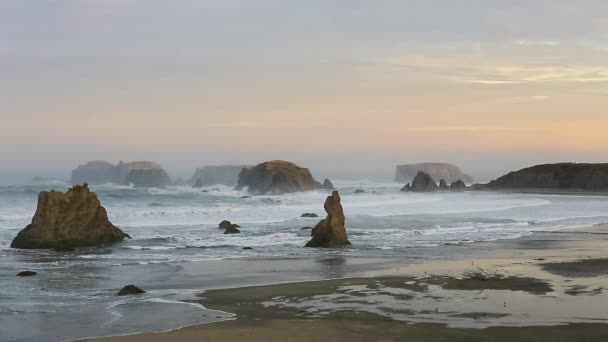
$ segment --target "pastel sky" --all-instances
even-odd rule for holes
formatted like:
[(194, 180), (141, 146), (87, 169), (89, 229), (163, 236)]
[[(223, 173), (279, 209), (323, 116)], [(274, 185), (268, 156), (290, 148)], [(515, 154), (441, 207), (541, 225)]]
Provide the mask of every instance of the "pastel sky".
[(489, 179), (516, 168), (544, 162), (573, 161), (608, 162), (608, 1), (602, 0), (394, 0), (15, 0), (0, 0), (0, 175), (67, 175), (73, 167), (90, 159), (158, 161), (177, 176), (187, 176), (199, 165), (233, 163), (255, 163), (271, 159), (288, 159), (311, 168), (317, 177), (390, 178), (397, 163), (436, 161), (454, 162), (478, 178)]

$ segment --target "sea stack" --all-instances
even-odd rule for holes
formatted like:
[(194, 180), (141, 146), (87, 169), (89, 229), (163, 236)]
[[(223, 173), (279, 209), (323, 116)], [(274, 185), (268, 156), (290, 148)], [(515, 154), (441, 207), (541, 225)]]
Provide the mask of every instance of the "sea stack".
[(430, 175), (423, 172), (419, 171), (412, 183), (405, 186), (400, 190), (402, 191), (425, 192), (431, 192), (438, 191), (439, 189), (438, 185)]
[(315, 247), (330, 248), (346, 246), (351, 244), (348, 239), (345, 227), (345, 217), (341, 203), (341, 199), (337, 191), (333, 191), (331, 196), (328, 196), (325, 202), (324, 207), (327, 214), (326, 218), (318, 223), (312, 230), (311, 234), (312, 238), (304, 247)]
[(276, 160), (263, 163), (251, 168), (243, 169), (240, 173), (236, 190), (242, 190), (246, 188), (248, 192), (253, 195), (277, 195), (305, 191), (311, 191), (315, 189), (315, 182), (309, 170), (287, 161)]
[(76, 185), (65, 193), (56, 191), (44, 192), (39, 193), (37, 209), (31, 224), (21, 230), (11, 243), (11, 248), (36, 249), (69, 248), (100, 245), (118, 242), (131, 237), (111, 223), (108, 219), (106, 210), (101, 205), (95, 193), (90, 191), (86, 182), (83, 186)]

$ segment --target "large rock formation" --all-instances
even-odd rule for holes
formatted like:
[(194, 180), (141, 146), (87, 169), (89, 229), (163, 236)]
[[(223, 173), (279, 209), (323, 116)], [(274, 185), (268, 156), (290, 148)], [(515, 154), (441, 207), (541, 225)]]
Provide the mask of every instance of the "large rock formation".
[(467, 186), (466, 185), (463, 181), (459, 180), (455, 182), (453, 182), (450, 186), (450, 190), (453, 191), (463, 191), (467, 190)]
[(411, 184), (408, 184), (401, 189), (401, 191), (424, 192), (431, 192), (438, 191), (439, 189), (438, 185), (430, 175), (420, 171), (415, 177)]
[(130, 236), (112, 224), (108, 219), (106, 211), (101, 205), (95, 193), (90, 191), (87, 184), (80, 186), (74, 186), (65, 193), (56, 191), (46, 192), (41, 192), (38, 197), (38, 207), (30, 225), (20, 231), (11, 244), (11, 248), (38, 249), (67, 248), (107, 244), (121, 241)]
[(236, 190), (242, 190), (247, 188), (249, 193), (255, 195), (273, 195), (303, 191), (310, 191), (315, 189), (315, 182), (309, 170), (301, 167), (293, 163), (285, 161), (276, 160), (274, 161), (266, 162), (258, 165), (252, 168), (244, 169), (240, 172)]
[(311, 234), (312, 238), (304, 247), (321, 247), (325, 248), (340, 247), (350, 245), (346, 232), (345, 225), (345, 217), (341, 203), (341, 199), (337, 191), (333, 191), (331, 196), (328, 196), (325, 202), (324, 207), (327, 214), (326, 218), (318, 223), (312, 230)]
[(567, 163), (560, 163), (556, 164), (546, 164), (534, 166), (517, 171), (509, 173), (493, 181), (486, 185), (477, 185), (476, 189), (541, 189), (564, 190), (603, 191), (608, 191), (608, 164), (589, 164)]
[(224, 185), (234, 187), (238, 184), (239, 176), (240, 172), (244, 169), (253, 167), (248, 165), (219, 165), (215, 166), (206, 166), (198, 169), (197, 168), (189, 182), (192, 186), (200, 187), (214, 185)]
[(473, 183), (473, 178), (463, 173), (460, 168), (454, 165), (445, 163), (422, 163), (420, 164), (414, 164), (398, 165), (396, 169), (395, 182), (404, 183), (411, 182), (420, 171), (430, 175), (434, 179), (444, 179), (446, 183), (450, 183), (461, 180), (467, 183)]
[(96, 184), (116, 183), (118, 176), (118, 171), (116, 166), (106, 161), (91, 161), (87, 163), (79, 166), (73, 170), (70, 181), (73, 185), (85, 183), (98, 185)]
[(108, 162), (102, 161), (93, 161), (80, 166), (72, 172), (71, 183), (75, 185), (83, 183), (97, 184), (112, 183), (122, 185), (133, 184), (140, 187), (165, 187), (171, 183), (169, 176), (158, 164), (147, 161), (141, 161), (126, 163), (121, 161), (115, 166)]
[(326, 178), (323, 183), (321, 183), (315, 180), (315, 189), (322, 190), (328, 190), (332, 191), (336, 189), (335, 188), (332, 182), (327, 178)]

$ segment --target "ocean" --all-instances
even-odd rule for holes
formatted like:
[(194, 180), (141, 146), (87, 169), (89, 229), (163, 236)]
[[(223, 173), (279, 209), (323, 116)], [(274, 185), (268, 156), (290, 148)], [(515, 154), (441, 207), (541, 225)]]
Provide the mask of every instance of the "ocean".
[[(37, 193), (52, 189), (65, 191), (69, 186), (60, 182), (17, 186), (0, 186), (0, 341), (58, 341), (95, 336), (130, 334), (145, 331), (165, 331), (188, 325), (230, 319), (232, 314), (208, 310), (188, 301), (204, 289), (336, 277), (390, 264), (386, 262), (433, 258), (455, 246), (522, 237), (535, 233), (582, 227), (608, 222), (608, 198), (603, 196), (550, 195), (482, 192), (448, 193), (403, 193), (399, 191), (402, 184), (365, 181), (334, 181), (340, 193), (347, 220), (347, 232), (353, 247), (334, 250), (302, 248), (310, 238), (310, 231), (302, 228), (314, 226), (324, 215), (323, 204), (328, 192), (320, 191), (274, 196), (242, 197), (248, 194), (223, 186), (210, 186), (207, 192), (185, 186), (162, 189), (142, 189), (126, 186), (104, 185), (91, 187), (98, 195), (112, 222), (132, 236), (131, 240), (110, 246), (78, 249), (74, 252), (62, 252), (10, 249), (10, 242), (30, 221), (36, 209)], [(114, 295), (126, 284), (136, 284), (149, 292), (142, 296), (126, 298)], [(225, 235), (217, 226), (224, 219), (241, 225), (241, 235)], [(37, 271), (39, 276), (19, 279), (15, 274), (23, 270)], [(321, 218), (300, 218), (302, 213), (317, 213)], [(195, 265), (202, 265), (200, 273), (192, 272)], [(364, 189), (365, 193), (355, 194), (354, 189)]]

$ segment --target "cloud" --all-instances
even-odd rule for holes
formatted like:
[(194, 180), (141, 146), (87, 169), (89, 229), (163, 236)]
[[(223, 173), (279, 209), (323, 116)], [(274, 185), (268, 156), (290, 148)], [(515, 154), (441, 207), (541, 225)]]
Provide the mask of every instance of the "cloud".
[(561, 45), (561, 41), (542, 40), (544, 41), (521, 39), (523, 40), (519, 40), (515, 41), (516, 46), (517, 45), (524, 46), (557, 46)]

